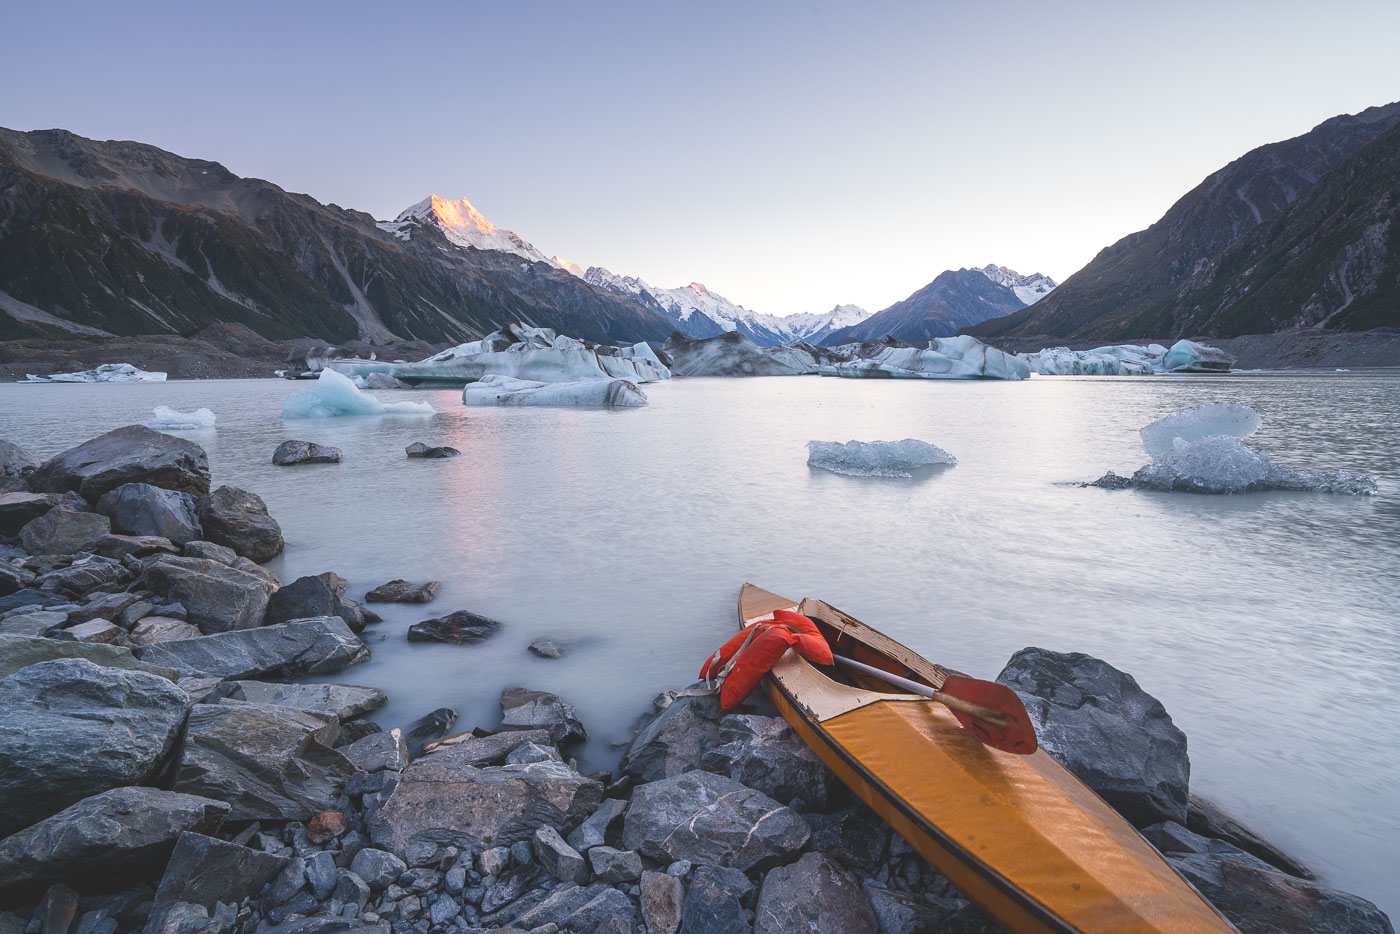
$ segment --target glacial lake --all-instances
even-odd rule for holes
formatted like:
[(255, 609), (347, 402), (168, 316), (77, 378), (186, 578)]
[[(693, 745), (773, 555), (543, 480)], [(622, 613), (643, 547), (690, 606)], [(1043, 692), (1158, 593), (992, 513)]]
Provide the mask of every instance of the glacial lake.
[[(552, 690), (574, 703), (593, 737), (580, 755), (584, 769), (613, 766), (632, 723), (656, 693), (689, 684), (705, 657), (734, 630), (737, 589), (745, 579), (791, 597), (813, 594), (879, 627), (934, 660), (991, 679), (1014, 651), (1028, 645), (1094, 654), (1133, 674), (1189, 736), (1193, 788), (1311, 865), (1326, 882), (1363, 895), (1400, 917), (1394, 874), (1400, 857), (1400, 443), (1400, 372), (1242, 374), (1222, 377), (1035, 378), (1024, 382), (855, 381), (818, 378), (694, 379), (645, 386), (649, 407), (625, 411), (464, 408), (458, 391), (378, 392), (385, 401), (430, 400), (438, 414), (281, 421), (281, 400), (299, 385), (277, 380), (65, 385), (0, 384), (0, 434), (43, 458), (114, 427), (148, 420), (155, 405), (214, 410), (218, 428), (180, 433), (208, 450), (215, 481), (259, 493), (285, 532), (287, 552), (269, 564), (285, 581), (331, 569), (350, 580), (352, 598), (393, 577), (444, 582), (428, 607), (378, 605), (386, 620), (366, 631), (374, 659), (335, 678), (387, 689), (392, 703), (375, 717), (386, 728), (405, 725), (439, 705), (458, 710), (457, 730), (497, 724), (499, 690), (513, 684)], [(1254, 405), (1265, 421), (1251, 442), (1291, 468), (1369, 472), (1381, 482), (1377, 496), (1277, 493), (1213, 496), (1077, 488), (1111, 469), (1125, 475), (1145, 462), (1137, 429), (1176, 408), (1226, 400)], [(842, 476), (807, 467), (807, 440), (896, 440), (912, 436), (952, 452), (959, 464), (906, 480)], [(477, 647), (407, 643), (408, 624), (460, 608), (504, 621), (504, 631)], [(271, 450), (292, 437), (343, 448), (343, 464), (273, 467)], [(403, 447), (415, 440), (461, 448), (455, 460), (406, 460)], [(537, 637), (555, 637), (569, 648), (564, 660), (536, 659), (525, 647)]]

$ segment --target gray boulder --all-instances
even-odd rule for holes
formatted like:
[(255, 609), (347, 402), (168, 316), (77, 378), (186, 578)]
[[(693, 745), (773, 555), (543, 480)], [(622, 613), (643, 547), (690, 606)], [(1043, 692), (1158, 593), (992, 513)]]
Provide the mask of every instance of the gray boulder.
[(584, 852), (604, 844), (611, 827), (623, 817), (627, 806), (627, 801), (616, 798), (605, 798), (598, 808), (567, 836), (567, 842), (578, 851)]
[(280, 526), (269, 514), (265, 503), (259, 496), (241, 489), (225, 485), (199, 500), (197, 504), (198, 517), (209, 541), (231, 548), (238, 554), (256, 562), (266, 562), (283, 550), (284, 542)]
[(1267, 840), (1261, 837), (1226, 814), (1210, 801), (1193, 794), (1189, 796), (1187, 828), (1204, 837), (1226, 841), (1284, 872), (1297, 877), (1310, 880), (1315, 878), (1311, 870)]
[(272, 463), (281, 466), (321, 463), (339, 463), (342, 459), (341, 449), (303, 441), (289, 440), (281, 443), (273, 453)]
[(365, 596), (366, 602), (390, 602), (423, 603), (430, 602), (436, 595), (441, 585), (437, 580), (414, 584), (402, 579), (394, 579), (371, 590)]
[(402, 771), (408, 764), (409, 753), (407, 743), (398, 729), (385, 732), (377, 732), (360, 738), (339, 749), (358, 771), (372, 773), (386, 770), (395, 771)]
[(1060, 653), (1028, 647), (1014, 654), (997, 679), (1021, 693), (1042, 747), (1131, 822), (1140, 827), (1168, 819), (1183, 824), (1187, 821), (1189, 766), (1186, 735), (1175, 726), (1162, 704), (1140, 688), (1133, 677), (1096, 658), (1080, 653)]
[(265, 578), (207, 559), (161, 556), (149, 562), (144, 573), (145, 582), (164, 600), (178, 602), (184, 606), (188, 621), (207, 634), (246, 629), (261, 625), (268, 602), (276, 586)]
[(701, 755), (700, 769), (726, 775), (785, 804), (798, 801), (815, 810), (823, 810), (831, 790), (832, 774), (783, 718), (746, 714), (726, 715), (719, 723), (719, 744)]
[(405, 770), (398, 785), (374, 815), (369, 827), (374, 844), (401, 854), (415, 840), (478, 850), (530, 839), (537, 828), (545, 824), (569, 830), (599, 805), (604, 787), (562, 764), (553, 761), (479, 768), (457, 762), (450, 750), (417, 759)]
[(24, 449), (6, 440), (0, 439), (0, 477), (25, 477), (39, 466), (39, 462)]
[(107, 589), (127, 585), (136, 575), (120, 562), (93, 555), (84, 555), (67, 566), (46, 572), (34, 582), (42, 590), (62, 593), (76, 597), (100, 588)]
[(0, 634), (12, 634), (34, 636), (43, 636), (67, 623), (68, 616), (65, 612), (39, 610), (21, 611), (0, 618)]
[(416, 442), (406, 447), (406, 454), (408, 458), (417, 458), (438, 459), (455, 457), (461, 453), (458, 449), (448, 446), (429, 446), (421, 442)]
[(4, 678), (28, 666), (51, 660), (76, 658), (85, 659), (103, 667), (142, 671), (155, 675), (173, 683), (178, 676), (178, 672), (170, 668), (141, 661), (126, 647), (92, 643), (64, 642), (35, 636), (0, 634), (0, 678)]
[(557, 881), (581, 884), (587, 882), (589, 873), (588, 865), (582, 855), (568, 845), (553, 826), (544, 825), (536, 829), (531, 841), (533, 854), (537, 863)]
[(121, 787), (87, 798), (40, 822), (0, 840), (0, 896), (13, 896), (60, 879), (76, 885), (108, 885), (159, 864), (171, 851), (180, 835), (187, 831), (211, 835), (219, 829), (230, 809), (226, 804), (201, 797), (143, 787)]
[(37, 822), (82, 799), (118, 786), (144, 783), (152, 779), (171, 755), (190, 705), (187, 696), (166, 678), (143, 672), (100, 667), (82, 658), (48, 660), (22, 669), (0, 680), (0, 837)]
[(20, 531), (21, 542), (27, 551), (35, 555), (60, 554), (71, 554), (82, 551), (93, 551), (101, 539), (111, 532), (110, 520), (106, 516), (79, 510), (66, 505), (52, 507), (43, 515), (25, 524)]
[(374, 890), (381, 890), (394, 883), (409, 867), (400, 859), (391, 853), (376, 848), (366, 848), (360, 850), (353, 858), (350, 869)]
[(1318, 934), (1394, 934), (1388, 917), (1369, 900), (1287, 874), (1225, 841), (1206, 839), (1170, 821), (1144, 829), (1144, 836), (1166, 855), (1175, 868), (1243, 934), (1274, 934), (1278, 932), (1306, 932)]
[(116, 429), (68, 450), (45, 462), (28, 478), (32, 489), (59, 493), (70, 490), (78, 492), (90, 501), (95, 501), (107, 492), (125, 483), (140, 482), (201, 496), (209, 493), (210, 475), (207, 457), (203, 449), (194, 443), (140, 426), (134, 425)]
[(233, 549), (205, 540), (194, 540), (185, 542), (181, 546), (180, 552), (184, 557), (211, 560), (227, 566), (235, 566), (239, 557)]
[(245, 898), (257, 895), (261, 888), (286, 867), (289, 860), (285, 857), (260, 851), (195, 832), (184, 832), (177, 840), (155, 894), (153, 911), (158, 912), (177, 903), (199, 905), (212, 909), (216, 903), (237, 904)]
[(637, 882), (641, 877), (643, 866), (640, 855), (634, 851), (618, 849), (603, 845), (591, 848), (588, 852), (589, 865), (598, 881), (614, 884)]
[(127, 483), (110, 490), (97, 501), (96, 512), (109, 518), (114, 532), (135, 536), (159, 536), (178, 544), (201, 539), (202, 532), (195, 508), (195, 497), (187, 493), (163, 489), (146, 483)]
[(410, 626), (406, 635), (409, 641), (435, 641), (456, 644), (473, 644), (489, 637), (503, 627), (501, 623), (468, 611), (462, 610), (437, 618), (428, 619)]
[(666, 873), (647, 870), (642, 873), (640, 884), (640, 905), (642, 918), (648, 934), (676, 934), (680, 924), (682, 907), (685, 896), (684, 886), (679, 879)]
[(332, 747), (340, 729), (336, 718), (288, 707), (232, 702), (196, 705), (191, 711), (172, 789), (230, 803), (232, 820), (304, 820), (331, 808), (355, 769), (348, 759)]
[(872, 876), (883, 861), (891, 833), (888, 825), (866, 806), (858, 805), (827, 814), (810, 813), (803, 815), (812, 833), (810, 848), (815, 851), (826, 853), (862, 876)]
[(423, 743), (421, 751), (423, 755), (434, 754), (451, 750), (453, 762), (479, 768), (487, 766), (503, 764), (508, 755), (525, 744), (549, 742), (549, 732), (544, 730), (524, 730), (520, 731), (506, 731), (482, 737), (469, 732), (455, 734)]
[(765, 878), (756, 903), (754, 934), (877, 934), (877, 921), (869, 900), (854, 877), (829, 857), (816, 853), (807, 853), (793, 864), (772, 869)]
[(369, 658), (369, 648), (337, 617), (318, 617), (254, 629), (240, 630), (195, 638), (157, 643), (137, 648), (136, 653), (140, 660), (187, 673), (217, 675), (227, 679), (258, 679), (306, 674), (329, 674)]
[(128, 556), (135, 558), (142, 558), (161, 553), (178, 554), (182, 549), (169, 540), (158, 536), (131, 536), (112, 534), (99, 539), (94, 549), (95, 553), (104, 557), (120, 560)]
[(621, 760), (619, 769), (638, 782), (651, 782), (670, 777), (698, 768), (705, 751), (719, 745), (719, 721), (722, 716), (717, 695), (679, 696), (648, 723), (635, 738)]
[(547, 730), (553, 743), (561, 745), (586, 740), (588, 735), (573, 706), (564, 701), (557, 695), (547, 692), (515, 687), (503, 689), (500, 698), (501, 716), (501, 730)]
[(752, 890), (752, 885), (744, 875), (736, 870), (712, 866), (697, 867), (686, 891), (681, 913), (681, 927), (685, 934), (748, 934), (752, 929), (742, 906), (742, 901)]
[(0, 560), (0, 596), (8, 596), (26, 588), (34, 582), (36, 575), (27, 569)]
[(161, 616), (148, 616), (135, 623), (129, 632), (129, 638), (132, 644), (142, 646), (158, 642), (197, 638), (203, 635), (198, 628), (182, 620)]
[(560, 931), (575, 932), (592, 932), (615, 914), (621, 916), (629, 925), (640, 921), (635, 907), (627, 896), (612, 887), (600, 883), (588, 886), (566, 885), (556, 888), (545, 899), (514, 919), (513, 924), (523, 930), (531, 930), (554, 923)]
[(345, 620), (353, 632), (363, 629), (364, 619), (344, 603), (339, 595), (319, 576), (304, 576), (277, 589), (268, 601), (263, 622), (270, 625), (291, 620), (317, 616), (337, 616)]
[(25, 524), (43, 515), (63, 501), (58, 494), (19, 492), (0, 492), (0, 536), (15, 536)]
[(744, 871), (773, 865), (802, 850), (810, 835), (809, 828), (796, 813), (765, 795), (730, 778), (696, 770), (646, 784), (636, 788), (624, 819), (623, 846), (654, 860), (666, 862), (684, 859), (694, 862), (734, 867)]
[(84, 642), (126, 644), (126, 635), (124, 630), (107, 620), (96, 619), (68, 627), (51, 634), (51, 638), (68, 639)]
[(225, 698), (258, 704), (287, 706), (331, 716), (342, 722), (360, 717), (384, 706), (388, 700), (387, 695), (377, 688), (331, 683), (285, 684), (251, 680), (232, 680), (223, 682), (209, 697), (209, 702), (213, 703)]

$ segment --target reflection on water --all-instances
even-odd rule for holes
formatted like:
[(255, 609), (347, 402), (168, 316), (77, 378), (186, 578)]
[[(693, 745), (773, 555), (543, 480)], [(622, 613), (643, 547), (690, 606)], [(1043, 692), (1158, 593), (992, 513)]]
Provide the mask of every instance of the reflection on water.
[[(332, 569), (351, 580), (353, 597), (393, 577), (443, 580), (440, 596), (427, 607), (382, 606), (386, 621), (369, 631), (375, 658), (341, 677), (391, 692), (380, 723), (399, 726), (442, 704), (458, 709), (460, 727), (496, 724), (499, 689), (518, 684), (555, 690), (574, 702), (593, 733), (584, 767), (610, 765), (631, 721), (658, 691), (686, 684), (734, 625), (737, 588), (744, 579), (795, 597), (813, 593), (878, 626), (937, 661), (989, 678), (1023, 645), (1095, 654), (1128, 671), (1163, 702), (1190, 739), (1194, 787), (1312, 864), (1330, 881), (1400, 911), (1388, 874), (1400, 863), (1400, 792), (1394, 779), (1400, 719), (1389, 715), (1400, 693), (1400, 432), (1400, 376), (1356, 373), (1199, 378), (1036, 378), (1024, 383), (934, 383), (786, 378), (678, 381), (646, 387), (653, 404), (641, 410), (465, 409), (456, 392), (380, 393), (384, 399), (430, 399), (439, 415), (280, 422), (280, 401), (294, 387), (278, 381), (0, 387), (0, 435), (45, 456), (114, 426), (144, 420), (156, 404), (215, 410), (218, 429), (183, 433), (209, 449), (216, 480), (258, 491), (285, 529), (288, 551), (272, 565), (284, 580)], [(1381, 495), (1361, 498), (1276, 492), (1222, 498), (1064, 486), (1143, 464), (1136, 429), (1177, 408), (1218, 401), (1244, 401), (1265, 416), (1254, 443), (1291, 468), (1377, 473)], [(807, 440), (898, 440), (912, 436), (950, 451), (960, 463), (910, 481), (839, 476), (807, 467)], [(503, 620), (504, 633), (476, 647), (406, 643), (407, 624), (461, 608)], [(269, 463), (272, 449), (289, 437), (342, 447), (343, 464), (280, 468)], [(416, 440), (462, 449), (451, 461), (406, 460), (402, 448)], [(525, 647), (541, 635), (574, 641), (565, 660), (536, 659)]]

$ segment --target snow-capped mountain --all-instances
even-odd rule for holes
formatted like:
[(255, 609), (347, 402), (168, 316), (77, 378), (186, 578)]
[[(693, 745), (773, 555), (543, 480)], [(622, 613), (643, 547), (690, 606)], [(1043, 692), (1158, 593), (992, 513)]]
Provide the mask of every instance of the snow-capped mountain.
[(657, 288), (638, 278), (621, 276), (601, 267), (590, 267), (583, 278), (592, 286), (617, 293), (633, 295), (675, 321), (677, 330), (689, 337), (702, 338), (737, 331), (761, 346), (771, 346), (796, 339), (812, 342), (820, 340), (834, 330), (854, 324), (868, 317), (868, 313), (854, 305), (839, 305), (828, 312), (818, 314), (804, 313), (782, 317), (758, 313), (736, 304), (698, 282), (674, 289)]
[(486, 219), (466, 198), (453, 201), (432, 195), (399, 213), (394, 222), (379, 224), (381, 228), (403, 239), (408, 239), (412, 222), (434, 225), (440, 229), (448, 240), (462, 246), (513, 253), (533, 262), (551, 262), (539, 250), (512, 231), (499, 228)]
[(992, 281), (1009, 289), (1026, 305), (1033, 304), (1058, 287), (1052, 278), (1039, 273), (1023, 276), (1006, 267), (990, 264), (978, 270)]
[(580, 278), (584, 278), (586, 271), (581, 265), (563, 258), (556, 254), (551, 257), (549, 261), (558, 267)]

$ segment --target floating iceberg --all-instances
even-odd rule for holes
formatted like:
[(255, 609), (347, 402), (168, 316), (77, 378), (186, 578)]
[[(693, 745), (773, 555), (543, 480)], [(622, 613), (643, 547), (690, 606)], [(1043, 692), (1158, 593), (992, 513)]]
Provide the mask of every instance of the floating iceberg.
[(145, 427), (160, 431), (205, 429), (215, 427), (216, 415), (208, 408), (201, 408), (189, 413), (181, 412), (166, 406), (156, 406), (153, 417), (145, 422)]
[(509, 405), (553, 406), (642, 406), (647, 404), (647, 398), (634, 383), (623, 379), (591, 379), (561, 382), (549, 382), (525, 380), (507, 376), (492, 375), (467, 385), (463, 391), (463, 403), (470, 406)]
[(1112, 345), (1085, 351), (1075, 351), (1065, 347), (1046, 348), (1034, 353), (1016, 355), (1035, 373), (1043, 375), (1150, 375), (1163, 370), (1162, 361), (1168, 350), (1160, 344), (1145, 345)]
[(1251, 449), (1238, 437), (1219, 435), (1188, 441), (1177, 439), (1171, 452), (1138, 470), (1130, 480), (1133, 487), (1169, 491), (1203, 493), (1235, 493), (1270, 490), (1307, 491), (1358, 495), (1375, 493), (1378, 485), (1373, 477), (1353, 474), (1348, 471), (1322, 472), (1299, 471), (1274, 463), (1266, 452)]
[(846, 443), (815, 441), (808, 442), (808, 465), (840, 474), (855, 476), (911, 477), (916, 469), (930, 465), (956, 465), (956, 458), (938, 447), (916, 439), (871, 442), (851, 441)]
[(331, 360), (327, 366), (350, 377), (366, 378), (378, 372), (410, 385), (462, 385), (494, 375), (544, 382), (564, 382), (593, 379), (622, 378), (634, 383), (655, 381), (670, 378), (670, 371), (645, 342), (623, 347), (600, 345), (561, 335), (550, 329), (512, 324), (478, 341), (461, 344), (414, 363), (353, 360)]
[(167, 373), (158, 371), (143, 371), (130, 364), (104, 364), (90, 370), (68, 373), (52, 374), (46, 377), (27, 375), (27, 380), (31, 382), (123, 382), (166, 381)]
[(1163, 367), (1170, 372), (1201, 372), (1205, 373), (1228, 372), (1236, 361), (1234, 356), (1220, 349), (1188, 340), (1183, 339), (1176, 342), (1164, 356)]
[(1275, 490), (1325, 492), (1357, 495), (1377, 492), (1376, 479), (1342, 470), (1331, 472), (1300, 471), (1274, 463), (1266, 452), (1254, 450), (1242, 441), (1254, 433), (1260, 425), (1260, 417), (1252, 407), (1234, 403), (1205, 405), (1176, 412), (1141, 429), (1143, 446), (1153, 462), (1137, 470), (1130, 478), (1111, 472), (1089, 485), (1112, 489), (1136, 488), (1193, 493), (1236, 493)]
[(1261, 423), (1260, 415), (1251, 406), (1235, 403), (1214, 403), (1178, 411), (1154, 422), (1140, 430), (1144, 451), (1155, 460), (1169, 455), (1174, 449), (1174, 442), (1179, 439), (1188, 442), (1210, 436), (1249, 437), (1257, 431)]
[(695, 339), (674, 332), (662, 349), (671, 360), (671, 371), (675, 376), (694, 377), (783, 376), (813, 374), (818, 373), (820, 364), (838, 362), (845, 357), (832, 350), (815, 347), (799, 340), (771, 347), (761, 347), (736, 330), (712, 337)]
[(350, 415), (407, 414), (434, 414), (434, 410), (429, 404), (421, 402), (404, 402), (385, 405), (375, 397), (359, 390), (350, 378), (332, 369), (324, 369), (313, 386), (291, 393), (284, 401), (281, 417), (285, 419), (316, 418)]
[(1024, 360), (982, 343), (969, 335), (930, 339), (925, 347), (885, 345), (871, 353), (863, 346), (844, 345), (834, 349), (849, 354), (853, 358), (821, 366), (818, 371), (823, 375), (856, 378), (983, 379), (1021, 380), (1030, 377), (1030, 369)]

